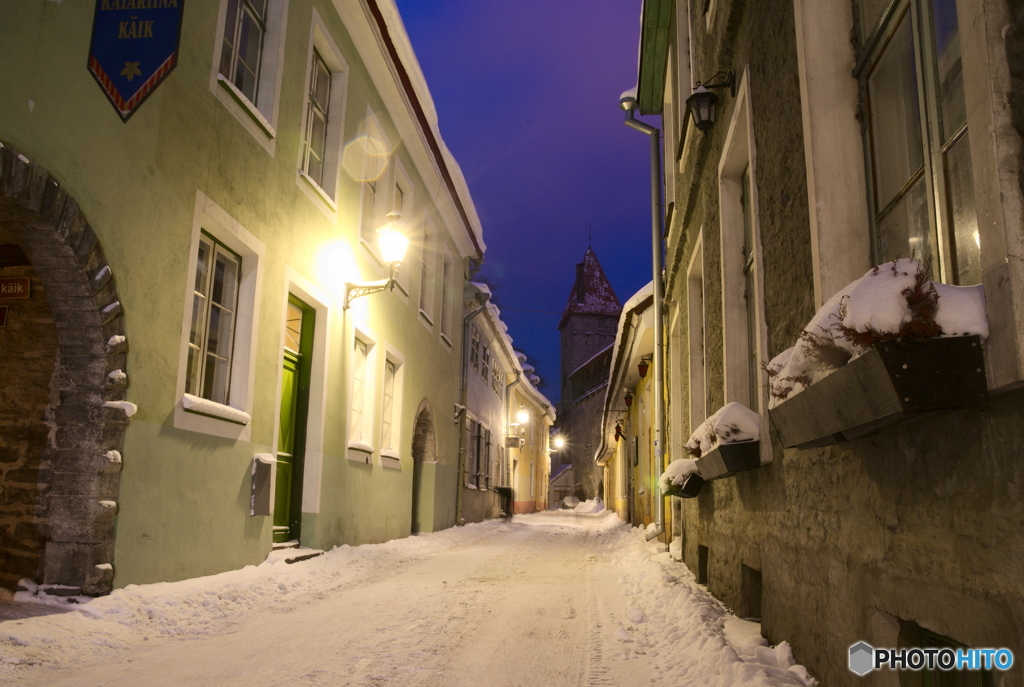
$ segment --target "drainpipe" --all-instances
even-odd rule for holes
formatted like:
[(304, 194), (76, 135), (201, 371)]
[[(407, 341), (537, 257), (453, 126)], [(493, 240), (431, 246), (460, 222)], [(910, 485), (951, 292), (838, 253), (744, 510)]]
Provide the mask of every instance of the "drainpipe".
[(661, 217), (660, 130), (635, 119), (634, 110), (639, 106), (634, 94), (627, 91), (620, 100), (620, 106), (625, 112), (625, 124), (649, 136), (651, 151), (650, 162), (651, 198), (652, 262), (654, 322), (654, 399), (655, 433), (654, 443), (655, 459), (655, 483), (652, 488), (655, 495), (656, 529), (646, 535), (648, 541), (664, 533), (664, 497), (661, 493), (659, 483), (663, 468), (664, 426), (663, 387), (664, 383), (663, 336), (662, 234)]
[(460, 401), (462, 409), (457, 417), (457, 421), (459, 425), (459, 445), (456, 502), (456, 525), (465, 525), (463, 514), (463, 501), (465, 461), (465, 435), (463, 428), (468, 398), (468, 374), (469, 328), (471, 320), (484, 311), (487, 307), (488, 294), (478, 293), (476, 297), (481, 304), (479, 308), (464, 317), (462, 325), (462, 336), (463, 348), (460, 391)]

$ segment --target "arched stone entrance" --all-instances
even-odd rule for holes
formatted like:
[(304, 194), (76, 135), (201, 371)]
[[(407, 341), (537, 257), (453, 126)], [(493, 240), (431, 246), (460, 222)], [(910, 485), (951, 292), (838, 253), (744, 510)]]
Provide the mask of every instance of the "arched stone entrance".
[(436, 442), (432, 410), (428, 399), (422, 399), (416, 414), (413, 436), (412, 453), (414, 463), (411, 532), (433, 532), (433, 502), (436, 459)]
[[(46, 584), (63, 586), (62, 593), (100, 594), (111, 590), (114, 522), (117, 506), (123, 438), (128, 421), (125, 410), (103, 404), (125, 400), (127, 376), (124, 318), (115, 282), (96, 237), (75, 202), (48, 171), (11, 146), (0, 141), (0, 239), (9, 267), (0, 267), (0, 277), (29, 276), (31, 288), (45, 295), (45, 304), (38, 299), (0, 300), (0, 305), (8, 305), (8, 327), (19, 335), (5, 338), (0, 345), (13, 349), (14, 355), (0, 355), (0, 379), (5, 387), (24, 387), (24, 393), (0, 395), (0, 544), (15, 554), (0, 559), (0, 586), (10, 586), (9, 577), (21, 575)], [(32, 371), (27, 370), (30, 350), (19, 353), (24, 335), (40, 337), (39, 354)], [(11, 421), (11, 415), (21, 415), (21, 424)], [(30, 332), (20, 327), (33, 319)], [(0, 328), (0, 340), (8, 332)]]

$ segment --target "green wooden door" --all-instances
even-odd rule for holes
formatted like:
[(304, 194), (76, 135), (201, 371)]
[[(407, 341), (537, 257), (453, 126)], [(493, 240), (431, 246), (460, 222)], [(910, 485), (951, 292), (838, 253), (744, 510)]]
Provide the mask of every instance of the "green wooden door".
[(293, 296), (290, 296), (285, 324), (281, 385), (273, 534), (273, 542), (280, 543), (299, 539), (300, 535), (303, 460), (308, 409), (314, 311)]

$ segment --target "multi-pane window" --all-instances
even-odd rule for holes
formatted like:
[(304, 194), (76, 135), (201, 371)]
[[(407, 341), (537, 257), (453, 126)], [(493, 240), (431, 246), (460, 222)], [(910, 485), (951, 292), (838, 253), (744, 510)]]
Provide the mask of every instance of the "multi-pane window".
[(878, 263), (904, 256), (933, 261), (942, 279), (964, 285), (981, 283), (980, 242), (974, 199), (956, 0), (860, 0), (858, 10), (862, 41), (856, 74), (861, 81), (866, 106), (865, 141), (872, 206), (875, 258)]
[(480, 371), (482, 378), (486, 381), (488, 381), (490, 377), (491, 356), (489, 348), (487, 345), (482, 345), (481, 354), (481, 367)]
[(367, 179), (364, 183), (364, 189), (362, 209), (363, 213), (361, 228), (361, 235), (362, 239), (371, 245), (374, 245), (373, 240), (374, 222), (376, 209), (377, 183), (377, 179)]
[(744, 232), (743, 256), (744, 260), (743, 272), (745, 280), (744, 289), (745, 312), (746, 316), (748, 406), (757, 413), (759, 406), (758, 400), (760, 396), (759, 374), (760, 370), (757, 345), (757, 316), (755, 256), (756, 254), (752, 199), (752, 182), (749, 164), (744, 170), (741, 179), (741, 190), (740, 201), (742, 205)]
[(497, 360), (495, 360), (492, 369), (492, 378), (491, 382), (493, 390), (500, 395), (503, 389), (503, 373), (501, 367), (497, 364)]
[(352, 372), (352, 387), (351, 410), (349, 440), (357, 442), (365, 441), (364, 422), (365, 411), (366, 381), (368, 347), (366, 343), (360, 340), (355, 339)]
[(194, 292), (187, 365), (186, 392), (222, 404), (229, 403), (230, 377), (241, 262), (238, 256), (204, 232), (200, 237), (194, 284)]
[(251, 103), (256, 103), (263, 43), (266, 31), (267, 9), (267, 0), (228, 0), (219, 72), (238, 88)]
[(405, 194), (403, 188), (398, 184), (395, 185), (392, 207), (392, 211), (400, 214), (404, 214)]
[(324, 174), (331, 82), (331, 72), (318, 51), (314, 48), (311, 68), (306, 120), (303, 144), (303, 170), (313, 181), (322, 186)]
[(387, 360), (385, 364), (385, 370), (383, 390), (383, 400), (381, 424), (381, 449), (393, 449), (392, 434), (394, 389), (397, 366), (391, 360)]
[(479, 470), (479, 449), (478, 442), (479, 430), (480, 424), (476, 421), (471, 419), (469, 425), (469, 440), (467, 454), (467, 468), (466, 481), (467, 485), (476, 486), (476, 476)]
[(427, 260), (429, 235), (426, 229), (423, 229), (420, 256), (420, 276), (419, 299), (419, 310), (425, 312), (428, 310), (427, 294), (428, 282), (428, 269)]
[(452, 269), (452, 263), (450, 258), (445, 256), (443, 267), (441, 286), (441, 308), (440, 329), (443, 336), (450, 337), (451, 329), (451, 299), (450, 292), (451, 288), (450, 284)]
[(480, 349), (481, 343), (479, 330), (475, 327), (471, 327), (470, 363), (474, 370), (479, 370), (480, 360)]
[(487, 488), (490, 486), (491, 474), (491, 460), (492, 450), (491, 431), (488, 429), (483, 430), (482, 443), (483, 448), (482, 453), (482, 474), (481, 481), (477, 484), (481, 488)]

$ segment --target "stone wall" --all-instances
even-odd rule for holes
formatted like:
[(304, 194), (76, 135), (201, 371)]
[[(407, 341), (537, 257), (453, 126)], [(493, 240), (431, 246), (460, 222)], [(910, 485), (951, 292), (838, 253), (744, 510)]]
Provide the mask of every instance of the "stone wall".
[[(128, 383), (124, 317), (115, 281), (96, 236), (73, 199), (50, 173), (15, 148), (0, 142), (0, 230), (25, 253), (36, 274), (53, 316), (57, 343), (57, 364), (46, 377), (44, 388), (52, 413), (45, 437), (34, 436), (31, 451), (41, 451), (40, 468), (48, 470), (49, 492), (41, 491), (40, 530), (43, 510), (47, 521), (41, 581), (37, 570), (34, 579), (72, 593), (102, 593), (110, 590), (113, 576), (113, 542), (124, 432), (129, 420), (124, 410), (103, 404), (125, 400)], [(38, 388), (31, 392), (40, 396), (45, 392)]]
[[(57, 333), (43, 284), (31, 266), (0, 267), (0, 278), (27, 277), (31, 278), (30, 299), (24, 300), (0, 301), (9, 308), (5, 327), (0, 330), (0, 479), (0, 586), (14, 591), (20, 579), (42, 580), (43, 554), (49, 528), (50, 463), (45, 449), (53, 439), (55, 405), (60, 398), (54, 398), (53, 386), (57, 357)], [(11, 240), (0, 227), (0, 244), (10, 244)]]

